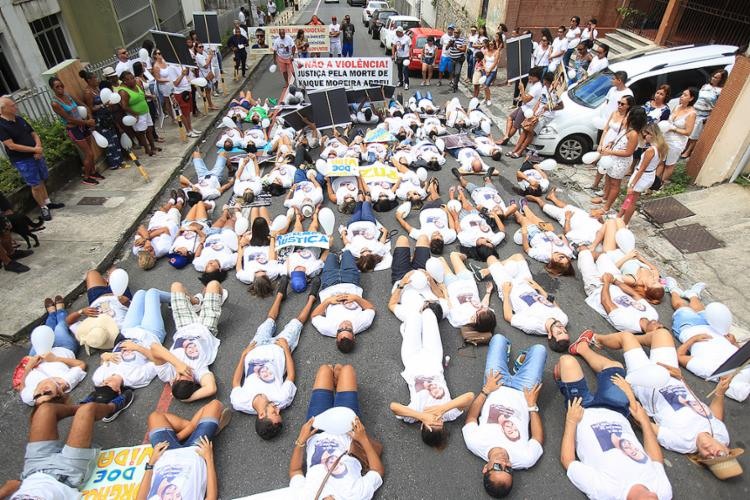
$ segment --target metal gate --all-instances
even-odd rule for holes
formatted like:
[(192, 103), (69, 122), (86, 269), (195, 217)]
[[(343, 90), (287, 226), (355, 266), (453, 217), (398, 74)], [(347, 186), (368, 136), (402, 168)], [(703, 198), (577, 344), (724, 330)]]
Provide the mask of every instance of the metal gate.
[(750, 11), (747, 0), (684, 0), (681, 6), (675, 30), (670, 34), (666, 45), (678, 45), (690, 43), (701, 44), (730, 44), (739, 46), (747, 43), (750, 38)]
[(621, 28), (635, 33), (653, 40), (656, 36), (667, 6), (669, 0), (631, 0), (625, 10), (619, 11), (622, 18)]

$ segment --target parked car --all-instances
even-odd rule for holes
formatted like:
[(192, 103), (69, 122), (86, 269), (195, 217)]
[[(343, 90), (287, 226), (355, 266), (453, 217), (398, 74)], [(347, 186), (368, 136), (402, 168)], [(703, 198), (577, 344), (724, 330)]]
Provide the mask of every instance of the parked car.
[(385, 9), (378, 9), (373, 12), (371, 16), (371, 21), (368, 27), (368, 33), (372, 34), (372, 39), (377, 40), (380, 36), (380, 31), (389, 18), (399, 14), (395, 9), (387, 8)]
[(406, 32), (411, 29), (416, 28), (421, 26), (419, 18), (408, 16), (397, 15), (389, 18), (384, 28), (380, 30), (380, 42), (381, 46), (385, 47), (385, 53), (390, 55), (393, 42), (396, 38), (395, 34), (396, 28), (401, 27)]
[(367, 27), (370, 21), (370, 18), (374, 11), (380, 9), (388, 9), (389, 7), (388, 2), (381, 0), (370, 0), (362, 11), (362, 19), (363, 25)]
[(707, 82), (712, 71), (732, 63), (736, 47), (724, 45), (711, 45), (698, 47), (690, 46), (653, 51), (616, 63), (568, 89), (562, 96), (564, 108), (556, 113), (555, 118), (541, 130), (532, 143), (542, 155), (553, 156), (561, 163), (577, 163), (583, 154), (593, 149), (599, 131), (592, 122), (603, 113), (605, 97), (612, 85), (613, 72), (624, 71), (629, 75), (627, 85), (633, 92), (636, 104), (641, 105), (651, 98), (658, 87), (663, 84), (670, 84), (672, 97), (677, 97), (688, 87), (700, 87)]
[(351, 6), (363, 6), (363, 8), (366, 4), (366, 0), (347, 0), (347, 3)]
[(431, 28), (420, 28), (412, 28), (408, 33), (412, 40), (410, 57), (409, 70), (420, 72), (422, 64), (421, 61), (422, 49), (427, 43), (427, 38), (432, 35), (435, 40), (435, 44), (437, 49), (435, 58), (434, 67), (438, 68), (441, 55), (441, 47), (439, 42), (444, 33), (443, 31)]

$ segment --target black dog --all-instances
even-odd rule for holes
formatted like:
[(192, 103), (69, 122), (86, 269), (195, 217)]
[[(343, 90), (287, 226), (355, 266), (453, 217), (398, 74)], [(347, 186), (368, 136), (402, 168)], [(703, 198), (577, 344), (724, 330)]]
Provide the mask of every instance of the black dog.
[(27, 249), (32, 247), (30, 239), (34, 240), (34, 247), (38, 247), (40, 243), (38, 237), (32, 233), (45, 229), (43, 225), (44, 222), (40, 217), (36, 222), (31, 220), (30, 218), (22, 214), (14, 214), (16, 213), (0, 217), (0, 228), (6, 231), (11, 231), (16, 233), (22, 237), (27, 243)]

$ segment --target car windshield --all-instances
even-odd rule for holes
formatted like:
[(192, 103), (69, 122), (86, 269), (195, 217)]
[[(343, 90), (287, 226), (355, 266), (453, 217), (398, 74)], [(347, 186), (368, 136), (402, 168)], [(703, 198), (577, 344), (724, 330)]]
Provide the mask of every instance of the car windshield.
[(380, 9), (387, 8), (388, 6), (389, 5), (385, 2), (371, 2), (367, 5), (369, 9)]
[(609, 90), (612, 86), (612, 82), (613, 72), (609, 69), (605, 69), (600, 72), (587, 79), (578, 85), (569, 90), (568, 95), (573, 101), (581, 105), (591, 108), (597, 108), (604, 100)]
[(384, 22), (389, 18), (397, 14), (395, 13), (397, 12), (389, 11), (383, 11), (385, 12), (380, 12), (378, 15), (378, 20)]
[(405, 30), (411, 29), (412, 28), (419, 27), (419, 22), (417, 21), (407, 20), (403, 20), (395, 23), (395, 26), (400, 26)]

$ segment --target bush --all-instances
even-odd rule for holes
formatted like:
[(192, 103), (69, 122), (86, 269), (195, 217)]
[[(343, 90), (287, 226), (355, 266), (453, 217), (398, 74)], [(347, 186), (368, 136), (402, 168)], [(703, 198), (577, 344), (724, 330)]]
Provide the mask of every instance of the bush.
[[(65, 131), (65, 127), (59, 120), (51, 118), (36, 120), (31, 120), (25, 117), (40, 137), (43, 145), (45, 160), (50, 167), (70, 158), (77, 157), (78, 153), (76, 147), (69, 139)], [(7, 158), (1, 158), (0, 163), (0, 190), (4, 193), (11, 193), (25, 184), (17, 170), (12, 166)]]

